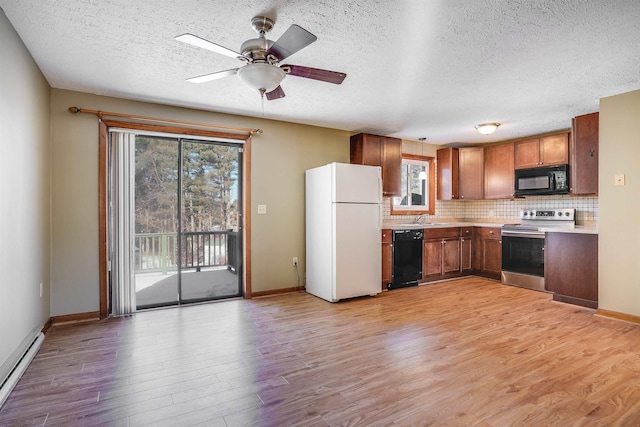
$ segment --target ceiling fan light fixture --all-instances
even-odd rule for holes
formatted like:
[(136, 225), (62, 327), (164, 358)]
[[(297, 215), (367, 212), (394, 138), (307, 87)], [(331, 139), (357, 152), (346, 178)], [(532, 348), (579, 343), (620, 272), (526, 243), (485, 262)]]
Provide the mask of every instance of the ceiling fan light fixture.
[(494, 133), (496, 129), (500, 126), (500, 123), (485, 123), (477, 125), (476, 124), (475, 128), (478, 132), (484, 135), (488, 135)]
[(287, 74), (277, 66), (266, 63), (252, 63), (246, 65), (238, 70), (237, 74), (241, 81), (248, 87), (253, 90), (261, 93), (270, 92), (279, 86)]

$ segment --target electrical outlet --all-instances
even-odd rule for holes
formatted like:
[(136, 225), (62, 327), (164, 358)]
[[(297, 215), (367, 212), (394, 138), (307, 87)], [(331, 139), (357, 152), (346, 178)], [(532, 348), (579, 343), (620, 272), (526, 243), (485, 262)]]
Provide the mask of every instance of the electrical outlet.
[(257, 208), (257, 213), (260, 214), (266, 214), (267, 212), (267, 206), (265, 205), (258, 205)]
[(297, 267), (298, 263), (298, 257), (293, 257), (293, 261), (292, 262), (294, 267)]
[(39, 292), (41, 298), (43, 295), (43, 284), (44, 283), (40, 282), (39, 287)]

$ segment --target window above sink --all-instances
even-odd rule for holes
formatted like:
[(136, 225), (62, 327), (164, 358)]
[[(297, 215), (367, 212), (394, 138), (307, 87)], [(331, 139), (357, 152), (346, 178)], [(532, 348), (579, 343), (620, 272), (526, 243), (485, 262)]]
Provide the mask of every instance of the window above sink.
[(435, 214), (435, 175), (434, 158), (432, 157), (408, 154), (403, 154), (401, 166), (401, 195), (390, 199), (391, 208), (390, 215)]

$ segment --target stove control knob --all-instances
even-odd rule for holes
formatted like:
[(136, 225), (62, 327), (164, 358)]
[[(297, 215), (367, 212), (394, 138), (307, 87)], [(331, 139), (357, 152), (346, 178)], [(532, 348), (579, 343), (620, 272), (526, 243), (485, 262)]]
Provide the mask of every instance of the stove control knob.
[(566, 217), (570, 216), (570, 213), (569, 212), (565, 212), (565, 216), (568, 216)]

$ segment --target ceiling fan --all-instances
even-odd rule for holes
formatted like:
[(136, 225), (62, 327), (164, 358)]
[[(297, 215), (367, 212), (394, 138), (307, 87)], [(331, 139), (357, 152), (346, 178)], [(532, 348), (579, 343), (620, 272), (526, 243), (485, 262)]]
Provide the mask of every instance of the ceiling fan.
[(174, 37), (179, 41), (244, 61), (245, 65), (241, 67), (189, 78), (190, 82), (201, 83), (237, 74), (241, 81), (250, 88), (257, 91), (269, 100), (281, 98), (286, 95), (280, 85), (287, 75), (312, 79), (340, 85), (346, 77), (345, 73), (288, 64), (280, 65), (280, 62), (317, 40), (316, 36), (299, 26), (294, 24), (275, 42), (266, 38), (266, 34), (274, 27), (274, 20), (263, 16), (257, 16), (251, 19), (252, 28), (258, 33), (258, 37), (245, 41), (241, 46), (240, 53), (191, 34), (187, 33)]

